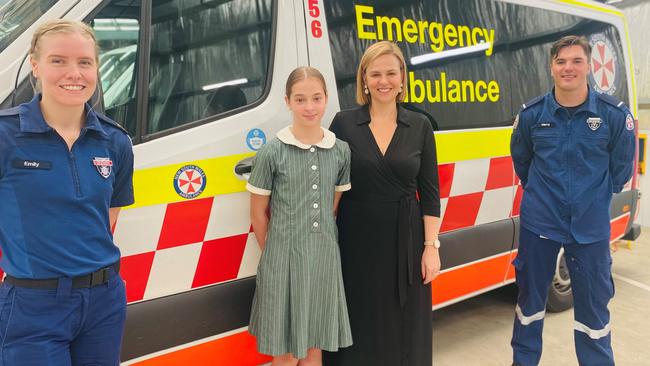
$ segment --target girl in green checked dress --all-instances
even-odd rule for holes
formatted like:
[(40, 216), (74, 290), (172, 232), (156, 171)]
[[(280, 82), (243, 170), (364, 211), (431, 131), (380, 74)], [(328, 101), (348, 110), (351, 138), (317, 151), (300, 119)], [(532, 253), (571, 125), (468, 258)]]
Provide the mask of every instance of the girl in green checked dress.
[[(272, 366), (289, 365), (312, 366), (321, 364), (321, 350), (334, 351), (351, 345), (352, 341), (341, 271), (341, 266), (334, 212), (343, 191), (350, 190), (350, 151), (347, 143), (337, 139), (333, 133), (321, 127), (320, 123), (326, 107), (327, 95), (325, 80), (317, 68), (301, 67), (294, 70), (287, 79), (285, 101), (293, 116), (293, 123), (278, 132), (277, 137), (261, 148), (255, 159), (247, 188), (251, 193), (251, 218), (255, 236), (262, 250), (262, 255), (259, 263), (249, 331), (256, 337), (259, 352), (273, 356)], [(270, 217), (266, 214), (270, 205)]]

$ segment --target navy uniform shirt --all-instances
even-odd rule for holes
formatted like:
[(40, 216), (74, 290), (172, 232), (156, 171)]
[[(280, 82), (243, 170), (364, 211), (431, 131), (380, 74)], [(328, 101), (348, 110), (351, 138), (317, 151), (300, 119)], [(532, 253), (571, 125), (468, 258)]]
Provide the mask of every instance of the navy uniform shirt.
[(589, 88), (588, 99), (571, 117), (568, 111), (557, 103), (552, 92), (537, 98), (526, 104), (516, 119), (511, 142), (511, 153), (515, 169), (524, 189), (520, 212), (520, 223), (529, 230), (557, 242), (591, 243), (610, 239), (610, 206), (612, 194), (620, 192), (632, 175), (635, 146), (634, 120), (626, 106), (611, 96), (600, 94)]
[(131, 142), (126, 132), (114, 122), (102, 115), (96, 113), (86, 104), (86, 121), (77, 140), (70, 151), (62, 137), (45, 122), (39, 106), (40, 95), (36, 95), (32, 101), (8, 110), (0, 111), (0, 247), (2, 251), (0, 267), (13, 277), (38, 279), (82, 275), (95, 271), (119, 260), (120, 252), (113, 242), (109, 219), (109, 208), (127, 206), (134, 202), (132, 182), (133, 166), (133, 155)]

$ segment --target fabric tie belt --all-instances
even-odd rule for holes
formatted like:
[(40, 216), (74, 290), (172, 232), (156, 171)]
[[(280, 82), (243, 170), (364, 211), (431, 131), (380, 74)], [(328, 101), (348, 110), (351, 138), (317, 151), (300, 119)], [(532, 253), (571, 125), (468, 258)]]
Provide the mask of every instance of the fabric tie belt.
[[(94, 272), (84, 275), (72, 278), (72, 288), (90, 288), (105, 284), (114, 276), (119, 273), (120, 267), (120, 263), (119, 261), (111, 265), (100, 269)], [(43, 279), (26, 279), (18, 278), (8, 275), (3, 280), (15, 286), (36, 289), (57, 289), (59, 282), (59, 278)]]
[(413, 204), (417, 205), (417, 202), (414, 196), (404, 196), (399, 200), (398, 217), (398, 235), (397, 246), (398, 260), (397, 265), (398, 277), (397, 279), (400, 305), (402, 307), (406, 304), (407, 298), (407, 286), (413, 286), (413, 224), (411, 218), (411, 212)]
[(401, 307), (405, 306), (407, 299), (407, 287), (413, 285), (413, 258), (414, 254), (413, 243), (413, 224), (411, 214), (412, 207), (417, 207), (418, 203), (414, 193), (402, 196), (400, 199), (361, 199), (355, 198), (349, 199), (350, 201), (365, 202), (369, 202), (398, 203), (398, 221), (396, 246), (397, 254), (397, 282), (399, 301)]

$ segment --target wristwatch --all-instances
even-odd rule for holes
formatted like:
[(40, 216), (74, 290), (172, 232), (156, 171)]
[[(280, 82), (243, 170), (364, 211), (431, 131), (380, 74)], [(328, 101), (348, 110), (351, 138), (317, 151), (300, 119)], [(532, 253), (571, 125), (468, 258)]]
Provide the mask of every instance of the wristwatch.
[(435, 240), (425, 240), (424, 243), (425, 246), (432, 246), (437, 249), (439, 249), (441, 245), (440, 241), (437, 239), (433, 239)]

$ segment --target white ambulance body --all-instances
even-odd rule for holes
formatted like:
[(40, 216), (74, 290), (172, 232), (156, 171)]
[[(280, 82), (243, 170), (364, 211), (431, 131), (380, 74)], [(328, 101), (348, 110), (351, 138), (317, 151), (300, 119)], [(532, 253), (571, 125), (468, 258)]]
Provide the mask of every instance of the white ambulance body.
[[(635, 113), (637, 106), (627, 28), (621, 11), (591, 1), (474, 0), (382, 1), (273, 0), (1, 0), (0, 5), (0, 104), (4, 109), (30, 99), (33, 94), (26, 55), (33, 30), (47, 19), (66, 18), (90, 21), (100, 42), (102, 90), (92, 101), (129, 131), (134, 141), (136, 204), (123, 210), (113, 232), (122, 253), (122, 274), (127, 283), (128, 315), (122, 358), (127, 365), (250, 365), (266, 363), (269, 358), (255, 353), (255, 340), (246, 332), (260, 251), (250, 229), (248, 193), (244, 189), (252, 155), (291, 119), (283, 100), (286, 79), (290, 71), (301, 64), (315, 66), (325, 74), (330, 98), (323, 124), (327, 125), (338, 110), (354, 106), (354, 74), (363, 49), (380, 38), (396, 42), (404, 51), (409, 63), (409, 103), (431, 116), (437, 142), (443, 221), (441, 233), (443, 272), (434, 283), (432, 305), (435, 309), (515, 281), (510, 263), (517, 251), (518, 216), (521, 188), (513, 170), (508, 148), (513, 118), (524, 102), (551, 89), (548, 54), (551, 42), (566, 34), (586, 35), (593, 45), (591, 85), (598, 90), (617, 96)], [(612, 204), (612, 240), (637, 233), (638, 192), (636, 175)], [(570, 284), (561, 258), (548, 307), (558, 310), (571, 306)]]

